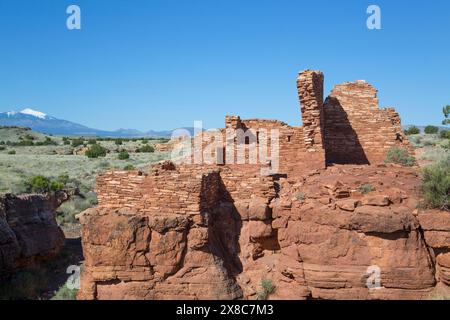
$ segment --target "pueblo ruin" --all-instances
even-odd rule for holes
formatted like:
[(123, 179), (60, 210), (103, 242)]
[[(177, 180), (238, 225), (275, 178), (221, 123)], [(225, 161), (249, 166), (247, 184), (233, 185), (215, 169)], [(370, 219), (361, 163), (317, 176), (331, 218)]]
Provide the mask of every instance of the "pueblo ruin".
[[(82, 226), (82, 242), (85, 261), (78, 298), (83, 299), (256, 299), (260, 297), (262, 280), (271, 281), (275, 290), (266, 298), (273, 299), (424, 299), (437, 292), (448, 291), (450, 283), (450, 215), (445, 211), (418, 209), (420, 179), (417, 168), (384, 163), (388, 149), (397, 146), (413, 152), (402, 130), (399, 116), (393, 108), (379, 109), (377, 90), (365, 81), (348, 82), (335, 87), (327, 98), (323, 97), (323, 73), (307, 70), (299, 74), (297, 81), (303, 126), (293, 127), (280, 121), (255, 119), (244, 120), (237, 116), (226, 116), (223, 134), (228, 129), (239, 129), (256, 137), (251, 143), (244, 139), (243, 145), (258, 144), (261, 130), (278, 129), (279, 166), (275, 173), (261, 175), (261, 168), (273, 166), (273, 159), (255, 164), (237, 164), (224, 157), (227, 136), (221, 148), (214, 149), (217, 164), (180, 164), (168, 161), (153, 166), (149, 172), (129, 171), (110, 171), (97, 178), (98, 207), (87, 210), (80, 215)], [(361, 186), (370, 186), (369, 190), (362, 190)]]

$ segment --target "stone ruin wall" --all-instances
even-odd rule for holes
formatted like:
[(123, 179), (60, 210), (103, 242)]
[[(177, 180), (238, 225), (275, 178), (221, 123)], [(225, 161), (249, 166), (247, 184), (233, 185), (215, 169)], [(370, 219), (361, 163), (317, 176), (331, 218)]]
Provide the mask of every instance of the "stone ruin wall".
[(358, 164), (367, 164), (383, 162), (389, 149), (395, 146), (405, 147), (412, 151), (407, 139), (402, 130), (399, 115), (393, 108), (379, 109), (376, 89), (365, 81), (357, 81), (339, 85), (334, 88), (324, 104), (324, 137), (327, 162), (345, 164), (351, 163)]
[[(434, 215), (420, 215), (418, 219), (412, 211), (417, 207), (413, 191), (418, 179), (412, 168), (366, 166), (362, 167), (338, 166), (317, 173), (314, 169), (325, 167), (326, 162), (337, 163), (382, 162), (389, 147), (396, 145), (410, 147), (402, 132), (398, 114), (392, 109), (379, 109), (375, 89), (364, 82), (347, 83), (336, 87), (323, 104), (323, 76), (320, 72), (306, 71), (298, 79), (299, 95), (302, 106), (303, 127), (292, 127), (280, 121), (251, 119), (243, 120), (236, 116), (227, 116), (225, 128), (262, 129), (279, 128), (281, 172), (288, 176), (261, 176), (261, 165), (174, 165), (169, 162), (156, 164), (148, 174), (135, 171), (114, 171), (103, 174), (97, 180), (98, 207), (89, 210), (80, 217), (83, 228), (83, 249), (86, 259), (79, 298), (84, 299), (230, 299), (256, 297), (254, 288), (275, 260), (277, 265), (270, 273), (277, 285), (276, 295), (280, 298), (375, 298), (424, 297), (435, 285), (434, 273), (439, 274), (439, 280), (448, 283), (449, 257), (437, 256), (439, 270), (435, 270), (426, 243), (440, 250), (448, 250), (448, 223), (444, 232), (436, 229), (449, 221), (443, 212), (439, 222)], [(374, 293), (366, 289), (362, 275), (374, 260), (382, 266), (387, 287)], [(362, 195), (356, 190), (363, 180), (371, 177), (378, 182), (376, 194)], [(398, 172), (392, 181), (392, 169)], [(421, 227), (427, 240), (422, 239)]]
[(265, 197), (269, 195), (274, 196), (273, 177), (265, 177), (260, 175), (260, 166), (254, 165), (235, 166), (229, 165), (219, 167), (209, 166), (183, 165), (167, 169), (164, 163), (155, 166), (149, 174), (145, 174), (139, 171), (110, 171), (98, 176), (96, 189), (99, 207), (115, 210), (116, 209), (127, 208), (144, 215), (163, 214), (196, 215), (200, 212), (211, 210), (219, 201), (236, 201), (242, 199), (249, 199), (256, 196)]
[(300, 73), (297, 80), (298, 93), (301, 106), (301, 113), (303, 126), (292, 127), (281, 121), (256, 119), (244, 120), (237, 116), (227, 116), (225, 120), (225, 128), (251, 130), (250, 135), (258, 135), (258, 130), (266, 129), (269, 134), (271, 129), (278, 129), (280, 134), (279, 139), (280, 173), (292, 174), (325, 167), (326, 164), (372, 164), (384, 162), (389, 149), (395, 146), (406, 148), (413, 154), (412, 148), (402, 130), (399, 114), (392, 108), (386, 108), (380, 109), (378, 105), (377, 90), (365, 81), (358, 81), (335, 86), (329, 96), (323, 102), (323, 85), (324, 77), (322, 72), (307, 70)]

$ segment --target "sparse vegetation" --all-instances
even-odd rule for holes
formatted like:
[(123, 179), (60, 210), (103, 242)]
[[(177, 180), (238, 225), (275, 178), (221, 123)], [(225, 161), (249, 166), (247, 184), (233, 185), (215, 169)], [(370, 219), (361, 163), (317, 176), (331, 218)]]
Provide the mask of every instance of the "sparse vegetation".
[(262, 290), (257, 292), (257, 300), (267, 300), (267, 299), (271, 293), (272, 294), (275, 290), (275, 286), (272, 281), (272, 280), (263, 278), (261, 281), (261, 286)]
[(425, 134), (437, 134), (439, 132), (439, 128), (437, 126), (429, 125), (427, 126), (426, 126), (424, 130)]
[(408, 135), (413, 135), (418, 134), (420, 133), (420, 129), (419, 128), (415, 126), (413, 126), (409, 127), (409, 128), (405, 130), (405, 134)]
[(128, 152), (124, 150), (120, 152), (119, 151), (118, 158), (120, 160), (126, 160), (130, 158), (130, 156)]
[(375, 188), (370, 184), (365, 184), (361, 185), (358, 189), (358, 191), (364, 194), (370, 193), (371, 192), (375, 190)]
[(105, 148), (98, 144), (94, 144), (86, 151), (85, 155), (89, 158), (92, 158), (105, 157), (107, 152)]
[(448, 153), (446, 158), (423, 169), (423, 180), (422, 189), (424, 198), (425, 206), (433, 208), (439, 208), (445, 210), (450, 210), (450, 156)]
[(148, 145), (150, 144), (146, 144), (136, 150), (136, 152), (147, 153), (153, 153), (155, 151), (153, 146)]
[(84, 145), (84, 139), (80, 138), (75, 138), (77, 139), (73, 139), (71, 143), (72, 147), (76, 147)]
[(61, 179), (52, 180), (52, 179), (39, 175), (38, 176), (34, 176), (28, 179), (25, 183), (26, 191), (30, 193), (41, 193), (54, 192), (62, 190), (65, 186), (64, 182), (66, 177), (61, 177)]
[(300, 201), (304, 201), (306, 198), (306, 194), (303, 192), (299, 192), (295, 194), (296, 199)]
[(12, 150), (8, 151), (8, 154), (11, 155), (15, 155), (16, 153), (16, 151), (15, 150)]
[(52, 300), (76, 300), (76, 297), (78, 290), (74, 289), (69, 289), (66, 284), (60, 287), (60, 288), (51, 299)]
[(125, 170), (130, 171), (135, 170), (135, 167), (133, 165), (129, 164), (125, 166), (124, 169)]
[(410, 155), (407, 149), (403, 148), (395, 147), (393, 147), (388, 151), (387, 156), (385, 162), (388, 163), (393, 163), (400, 164), (404, 166), (413, 166), (416, 162), (414, 157)]
[(440, 133), (440, 138), (443, 139), (450, 139), (450, 130), (441, 130)]

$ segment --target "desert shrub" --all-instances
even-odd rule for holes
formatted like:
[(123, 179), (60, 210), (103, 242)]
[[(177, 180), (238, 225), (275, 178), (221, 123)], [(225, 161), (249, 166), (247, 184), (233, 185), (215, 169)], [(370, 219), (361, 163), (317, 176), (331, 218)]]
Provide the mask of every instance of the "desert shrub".
[(146, 153), (153, 153), (154, 151), (154, 147), (147, 144), (143, 145), (143, 146), (139, 148), (139, 152)]
[(375, 188), (370, 184), (364, 184), (362, 185), (358, 188), (358, 191), (362, 192), (360, 193), (366, 194), (375, 190)]
[(63, 143), (65, 145), (69, 145), (72, 143), (68, 140), (64, 140)]
[(72, 142), (72, 147), (77, 147), (83, 145), (84, 145), (84, 139), (80, 138), (75, 138), (77, 139), (73, 139)]
[(126, 160), (130, 158), (130, 156), (128, 152), (126, 151), (121, 151), (120, 153), (119, 151), (118, 158), (120, 160)]
[(116, 139), (115, 142), (116, 145), (122, 145), (123, 144), (123, 140), (121, 139)]
[(0, 151), (2, 151), (6, 149), (4, 146), (0, 146)]
[(28, 140), (34, 140), (35, 138), (35, 137), (29, 134), (27, 134), (23, 136), (23, 139)]
[(435, 126), (429, 125), (425, 127), (424, 132), (427, 134), (437, 134), (439, 130), (439, 128)]
[(59, 289), (51, 299), (52, 300), (76, 300), (76, 296), (78, 291), (77, 289), (69, 289), (66, 284), (62, 286)]
[(403, 148), (395, 147), (393, 147), (388, 151), (385, 162), (388, 163), (393, 163), (400, 164), (404, 166), (413, 166), (415, 163), (415, 158), (409, 154), (407, 149)]
[(76, 197), (62, 204), (58, 209), (56, 218), (59, 225), (67, 223), (77, 223), (76, 215), (81, 212), (96, 205), (97, 203), (97, 199), (95, 193), (89, 192), (82, 197)]
[(449, 140), (442, 144), (441, 147), (445, 150), (450, 150), (450, 138)]
[(440, 138), (443, 139), (450, 139), (450, 130), (441, 130), (440, 133)]
[(34, 144), (37, 146), (41, 146), (52, 145), (56, 145), (58, 144), (49, 137), (46, 137), (44, 141), (39, 141)]
[(10, 155), (15, 155), (16, 153), (16, 151), (15, 150), (11, 150), (7, 153)]
[(303, 192), (299, 192), (295, 194), (296, 199), (300, 201), (304, 201), (306, 198), (306, 194)]
[(0, 141), (0, 145), (5, 145), (6, 144), (5, 141)]
[(111, 165), (108, 161), (104, 160), (106, 161), (100, 161), (102, 162), (98, 163), (97, 167), (103, 169), (109, 168)]
[(93, 144), (97, 144), (97, 140), (95, 139), (89, 139), (87, 143), (91, 145)]
[(144, 144), (148, 144), (149, 140), (148, 138), (142, 138), (141, 143)]
[(122, 169), (129, 171), (135, 170), (135, 167), (133, 165), (129, 164), (127, 165)]
[(93, 144), (85, 153), (85, 154), (88, 158), (92, 158), (105, 157), (107, 152), (105, 151), (107, 150), (100, 145), (98, 144)]
[(257, 299), (260, 300), (266, 300), (270, 294), (272, 294), (275, 290), (275, 286), (272, 281), (273, 280), (267, 279), (263, 279), (262, 278), (261, 283), (262, 290), (257, 292)]
[(448, 210), (450, 207), (450, 154), (446, 158), (434, 164), (424, 168), (423, 173), (422, 190), (425, 204), (427, 207), (444, 209)]
[(415, 126), (413, 126), (409, 127), (409, 128), (405, 130), (405, 134), (407, 135), (411, 135), (418, 134), (420, 133), (420, 129)]
[(65, 185), (61, 182), (57, 180), (52, 180), (46, 177), (39, 175), (28, 178), (25, 184), (27, 192), (34, 193), (43, 193), (60, 191), (60, 190), (64, 189)]

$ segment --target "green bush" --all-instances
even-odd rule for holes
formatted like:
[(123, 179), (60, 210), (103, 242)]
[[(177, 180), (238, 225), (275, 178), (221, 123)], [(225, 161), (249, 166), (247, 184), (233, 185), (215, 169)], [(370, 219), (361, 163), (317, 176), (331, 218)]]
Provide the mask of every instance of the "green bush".
[(409, 128), (405, 130), (405, 134), (407, 135), (411, 135), (418, 134), (420, 133), (420, 129), (415, 126), (413, 126), (409, 127)]
[(450, 207), (450, 154), (446, 158), (430, 166), (426, 167), (423, 171), (423, 176), (422, 189), (425, 205), (432, 208), (438, 208), (448, 210)]
[(91, 145), (93, 144), (97, 144), (97, 140), (95, 139), (89, 139), (87, 143)]
[(116, 145), (122, 145), (123, 143), (122, 139), (116, 139), (115, 142)]
[(437, 134), (439, 130), (439, 128), (435, 126), (429, 125), (425, 127), (424, 132), (427, 134)]
[(297, 192), (295, 196), (297, 200), (302, 201), (304, 201), (306, 198), (306, 194), (303, 192)]
[(362, 192), (360, 193), (366, 194), (375, 190), (375, 188), (370, 184), (364, 184), (362, 185), (358, 188), (358, 191)]
[(127, 165), (122, 169), (129, 171), (135, 170), (135, 167), (133, 165), (129, 164)]
[(385, 162), (388, 163), (393, 163), (400, 164), (404, 166), (413, 166), (416, 162), (414, 157), (410, 155), (407, 149), (403, 148), (395, 147), (393, 147), (388, 151), (387, 156)]
[(51, 299), (52, 300), (76, 300), (76, 296), (78, 291), (77, 289), (69, 289), (66, 284), (59, 288), (59, 289)]
[(126, 151), (121, 151), (120, 153), (119, 151), (118, 158), (120, 160), (126, 160), (130, 158), (130, 156), (128, 152)]
[(84, 139), (80, 138), (75, 138), (77, 139), (73, 139), (72, 142), (72, 147), (77, 147), (83, 145), (84, 145)]
[(58, 144), (49, 137), (46, 137), (44, 141), (39, 141), (34, 144), (37, 146), (43, 146), (52, 145), (56, 145)]
[(147, 153), (153, 153), (154, 151), (154, 147), (147, 144), (144, 145), (138, 149), (140, 151), (138, 152)]
[(270, 294), (271, 294), (275, 291), (275, 287), (271, 279), (262, 279), (261, 282), (262, 291), (257, 292), (257, 299), (260, 300), (266, 300)]
[(441, 130), (440, 133), (440, 138), (443, 139), (450, 139), (450, 130)]
[(0, 146), (0, 151), (2, 151), (6, 149), (4, 146)]
[(64, 189), (65, 185), (60, 181), (56, 180), (52, 180), (49, 178), (39, 175), (38, 176), (34, 176), (29, 178), (25, 183), (26, 188), (27, 192), (34, 193), (43, 193), (60, 191), (60, 190)]
[(92, 158), (105, 157), (107, 152), (105, 148), (98, 144), (94, 144), (86, 151), (85, 155), (89, 158)]
[(10, 155), (15, 155), (16, 153), (16, 151), (15, 150), (11, 150), (7, 153)]

